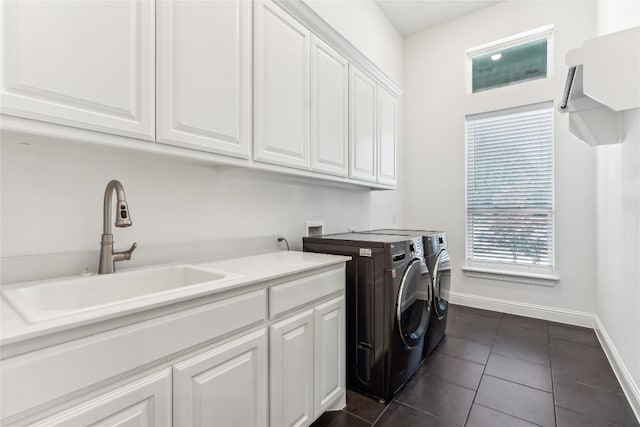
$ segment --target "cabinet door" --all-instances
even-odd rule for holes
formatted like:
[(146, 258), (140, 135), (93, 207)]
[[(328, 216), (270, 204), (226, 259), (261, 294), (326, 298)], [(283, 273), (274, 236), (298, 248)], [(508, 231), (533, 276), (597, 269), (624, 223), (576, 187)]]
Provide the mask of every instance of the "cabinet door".
[(172, 391), (171, 382), (171, 370), (168, 368), (161, 371), (133, 382), (58, 414), (33, 424), (38, 427), (65, 426), (81, 426), (85, 425), (100, 426), (138, 426), (143, 427), (172, 426), (171, 395)]
[(350, 68), (350, 177), (362, 180), (375, 182), (377, 178), (376, 171), (376, 84), (369, 78), (352, 65)]
[(155, 2), (139, 0), (115, 1), (96, 0), (92, 1), (2, 1), (3, 16), (2, 37), (4, 55), (0, 104), (2, 113), (82, 128), (154, 140), (155, 46)]
[(313, 310), (308, 310), (270, 326), (270, 393), (271, 409), (270, 413), (271, 425), (280, 427), (308, 425), (313, 421), (314, 406), (313, 401), (314, 361), (313, 357), (314, 335), (313, 325), (314, 315)]
[(342, 296), (314, 308), (315, 346), (314, 414), (316, 418), (326, 411), (335, 400), (345, 392), (345, 381), (346, 376), (345, 367), (345, 300)]
[(158, 36), (157, 41), (157, 141), (163, 143), (248, 158), (251, 132), (251, 2), (236, 0), (204, 1), (184, 0), (164, 0), (157, 3)]
[(254, 131), (254, 160), (306, 169), (310, 168), (309, 143), (310, 134), (309, 125), (310, 32), (303, 26), (271, 1), (255, 1), (254, 6), (255, 31), (254, 38), (255, 42), (254, 107), (255, 114)]
[(316, 37), (312, 35), (311, 60), (311, 168), (317, 171), (346, 177), (348, 172), (348, 61)]
[(378, 160), (377, 181), (383, 184), (396, 185), (396, 151), (397, 129), (397, 99), (379, 86), (377, 89), (378, 130), (377, 134), (378, 150)]
[(266, 330), (263, 329), (195, 356), (174, 366), (174, 426), (267, 426), (267, 352)]

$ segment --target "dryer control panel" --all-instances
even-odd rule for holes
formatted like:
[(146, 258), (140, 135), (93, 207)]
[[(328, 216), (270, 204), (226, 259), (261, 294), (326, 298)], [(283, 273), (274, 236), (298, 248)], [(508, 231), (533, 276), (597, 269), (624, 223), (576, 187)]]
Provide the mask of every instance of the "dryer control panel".
[(410, 247), (411, 255), (414, 257), (424, 258), (424, 246), (422, 237), (416, 237), (410, 241)]

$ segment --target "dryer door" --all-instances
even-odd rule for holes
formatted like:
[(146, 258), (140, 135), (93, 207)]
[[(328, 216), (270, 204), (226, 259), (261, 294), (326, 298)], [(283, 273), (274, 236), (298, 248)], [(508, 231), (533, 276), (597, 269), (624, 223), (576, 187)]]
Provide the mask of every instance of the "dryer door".
[(422, 260), (417, 258), (411, 261), (405, 271), (401, 281), (397, 301), (397, 320), (399, 327), (401, 339), (407, 348), (413, 348), (419, 344), (425, 333), (430, 319), (431, 295), (430, 282), (428, 274), (423, 274), (428, 269)]
[(433, 285), (433, 290), (434, 308), (435, 314), (440, 321), (445, 315), (448, 303), (446, 299), (448, 296), (451, 272), (450, 267), (449, 256), (446, 249), (441, 249), (438, 254), (433, 273), (432, 281)]

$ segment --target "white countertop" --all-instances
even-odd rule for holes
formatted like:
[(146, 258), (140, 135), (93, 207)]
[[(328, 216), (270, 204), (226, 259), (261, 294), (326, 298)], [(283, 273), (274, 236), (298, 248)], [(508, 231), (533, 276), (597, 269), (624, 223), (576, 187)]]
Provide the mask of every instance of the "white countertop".
[[(201, 260), (185, 263), (177, 263), (197, 266), (203, 264), (211, 268), (241, 275), (221, 282), (215, 282), (209, 285), (198, 285), (187, 287), (174, 291), (151, 295), (102, 308), (97, 308), (83, 312), (32, 324), (27, 323), (3, 297), (0, 308), (0, 346), (8, 345), (58, 332), (70, 330), (98, 322), (184, 301), (233, 290), (258, 283), (346, 262), (351, 257), (292, 251), (277, 251), (264, 254), (221, 260)], [(138, 268), (145, 269), (160, 266), (154, 265)]]

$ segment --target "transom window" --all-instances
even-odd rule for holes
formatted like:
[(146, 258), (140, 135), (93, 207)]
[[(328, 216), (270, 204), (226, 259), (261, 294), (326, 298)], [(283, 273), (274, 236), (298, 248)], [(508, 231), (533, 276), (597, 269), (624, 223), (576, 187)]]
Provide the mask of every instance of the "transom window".
[(468, 85), (472, 93), (483, 91), (513, 84), (547, 77), (551, 68), (549, 62), (551, 57), (550, 52), (553, 26), (548, 26), (467, 50), (467, 63)]
[(553, 233), (554, 204), (553, 197), (553, 167), (554, 149), (553, 110), (551, 102), (543, 103), (466, 117), (466, 254), (468, 266), (489, 265), (506, 269), (521, 268), (532, 270), (552, 271), (554, 262)]

